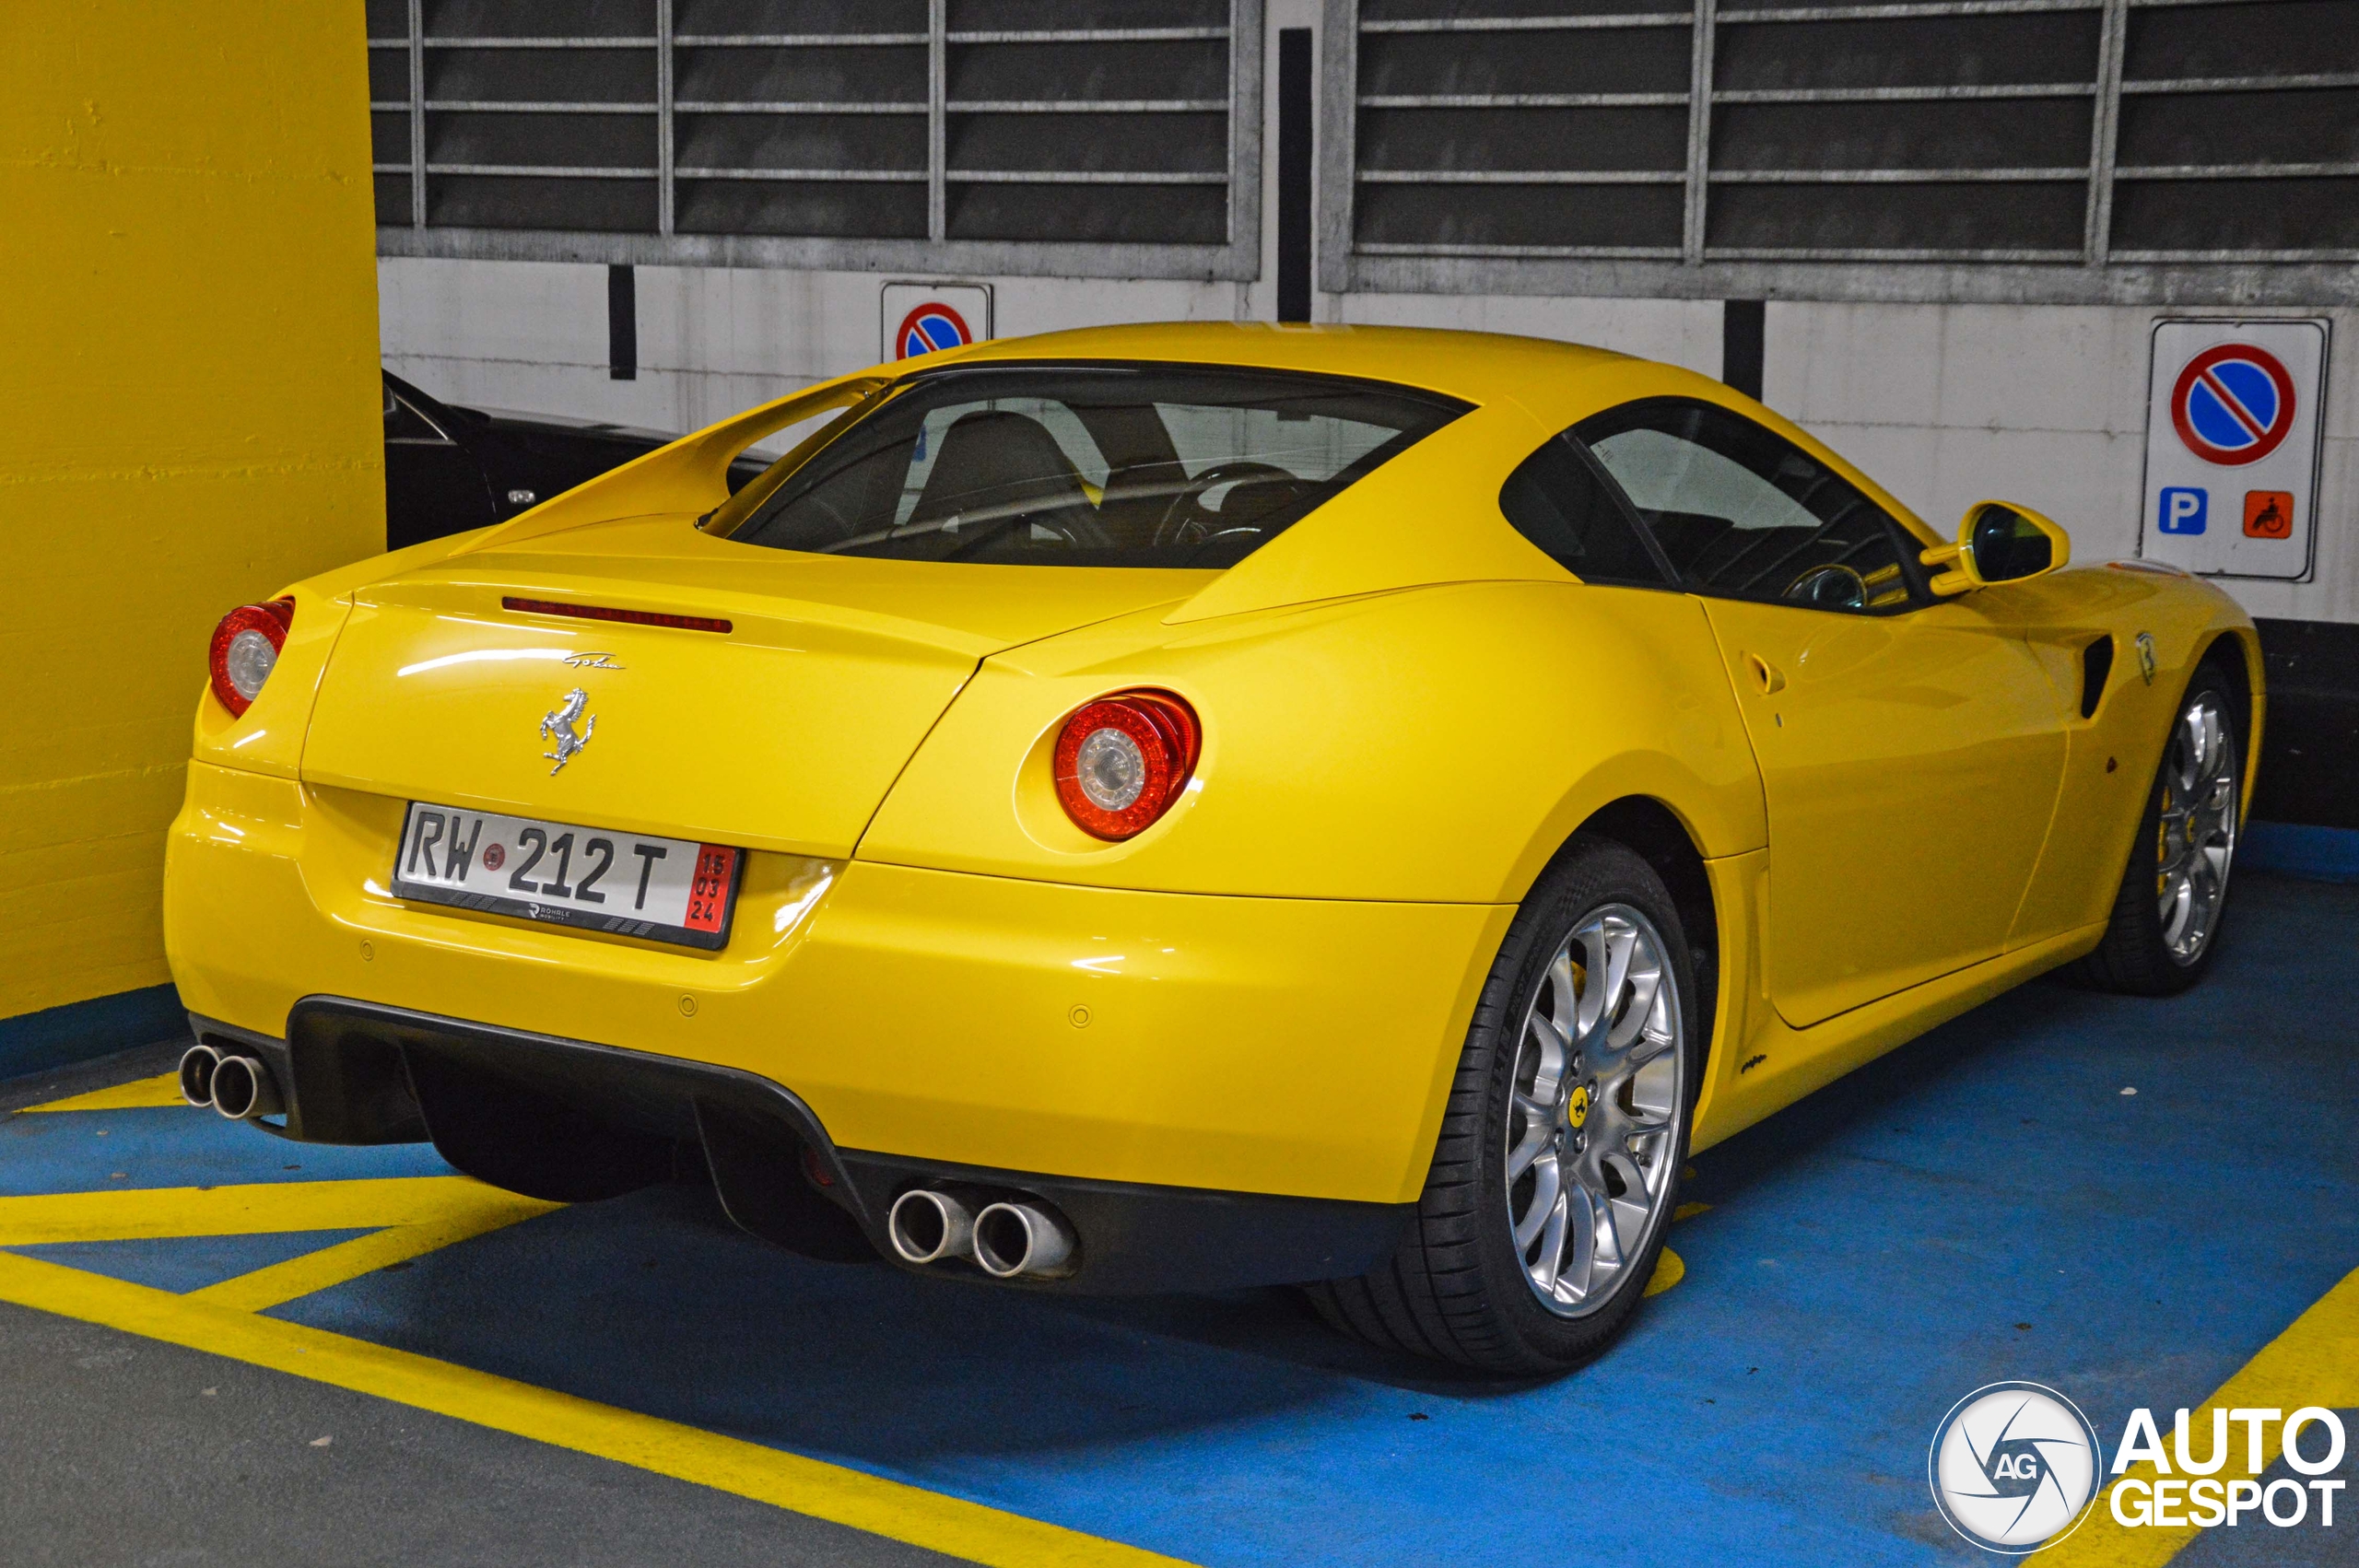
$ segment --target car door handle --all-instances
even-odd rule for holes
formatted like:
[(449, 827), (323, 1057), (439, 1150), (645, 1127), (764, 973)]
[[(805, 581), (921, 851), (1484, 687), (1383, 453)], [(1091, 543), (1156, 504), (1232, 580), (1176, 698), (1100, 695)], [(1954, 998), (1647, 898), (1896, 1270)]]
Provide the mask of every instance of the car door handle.
[(1783, 689), (1786, 684), (1785, 676), (1776, 666), (1757, 654), (1747, 652), (1743, 657), (1764, 695), (1774, 694)]

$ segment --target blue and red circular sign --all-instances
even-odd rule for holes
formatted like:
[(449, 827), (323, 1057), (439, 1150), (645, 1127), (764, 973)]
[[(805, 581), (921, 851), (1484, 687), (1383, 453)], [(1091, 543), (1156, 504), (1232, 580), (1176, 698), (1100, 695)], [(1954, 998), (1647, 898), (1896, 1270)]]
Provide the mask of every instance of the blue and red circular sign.
[(961, 315), (948, 305), (936, 301), (926, 302), (908, 312), (896, 335), (897, 358), (904, 358), (966, 345), (973, 342), (973, 334)]
[(2275, 450), (2292, 430), (2295, 409), (2294, 380), (2280, 360), (2266, 350), (2246, 344), (2224, 344), (2202, 351), (2182, 369), (2172, 393), (2170, 413), (2178, 436), (2190, 451), (2211, 463), (2234, 466), (2255, 462)]

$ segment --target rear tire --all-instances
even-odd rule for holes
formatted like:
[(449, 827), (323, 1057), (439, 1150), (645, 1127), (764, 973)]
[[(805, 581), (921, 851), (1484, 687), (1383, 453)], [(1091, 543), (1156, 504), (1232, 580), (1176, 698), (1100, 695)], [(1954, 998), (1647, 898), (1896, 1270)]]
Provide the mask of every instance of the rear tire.
[(2130, 995), (2167, 996), (2189, 989), (2207, 973), (2218, 948), (2240, 821), (2244, 743), (2248, 735), (2247, 697), (2240, 679), (2208, 659), (2189, 680), (2147, 797), (2105, 936), (2077, 969), (2081, 978), (2096, 989)]
[(1330, 1324), (1379, 1346), (1506, 1374), (1557, 1373), (1596, 1357), (1627, 1328), (1658, 1260), (1676, 1198), (1701, 1066), (1695, 968), (1672, 896), (1651, 865), (1618, 842), (1576, 839), (1525, 899), (1488, 977), (1454, 1078), (1424, 1194), (1395, 1256), (1369, 1275), (1308, 1287), (1311, 1300)]

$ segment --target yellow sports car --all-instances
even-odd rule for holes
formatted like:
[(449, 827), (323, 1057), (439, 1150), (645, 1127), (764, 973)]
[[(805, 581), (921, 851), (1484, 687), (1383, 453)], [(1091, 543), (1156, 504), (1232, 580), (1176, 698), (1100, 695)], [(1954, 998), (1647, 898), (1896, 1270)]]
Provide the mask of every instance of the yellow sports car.
[[(465, 1173), (562, 1201), (707, 1175), (736, 1223), (806, 1254), (1089, 1292), (1305, 1283), (1333, 1322), (1381, 1343), (1495, 1369), (1556, 1369), (1595, 1353), (1631, 1319), (1660, 1252), (1686, 1156), (2004, 988), (2073, 960), (2095, 984), (2154, 995), (2192, 984), (2212, 959), (2263, 706), (2254, 628), (2228, 597), (2177, 570), (2136, 561), (2068, 569), (2065, 534), (2025, 508), (1982, 502), (1947, 541), (1811, 436), (1719, 383), (1679, 369), (1547, 341), (1433, 332), (1187, 324), (992, 342), (824, 383), (684, 439), (506, 523), (316, 577), (220, 623), (165, 882), (168, 952), (199, 1039), (182, 1070), (188, 1098), (299, 1141), (428, 1140)], [(733, 497), (728, 467), (751, 443), (815, 431)]]

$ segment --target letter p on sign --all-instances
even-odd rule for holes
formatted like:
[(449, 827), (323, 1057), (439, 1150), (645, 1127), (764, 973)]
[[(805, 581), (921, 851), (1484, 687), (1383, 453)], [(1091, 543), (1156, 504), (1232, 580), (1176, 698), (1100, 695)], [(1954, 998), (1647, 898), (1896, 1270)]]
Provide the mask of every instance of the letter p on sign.
[(2165, 487), (2161, 493), (2157, 528), (2165, 534), (2202, 534), (2207, 528), (2208, 497), (2206, 490), (2191, 487)]

